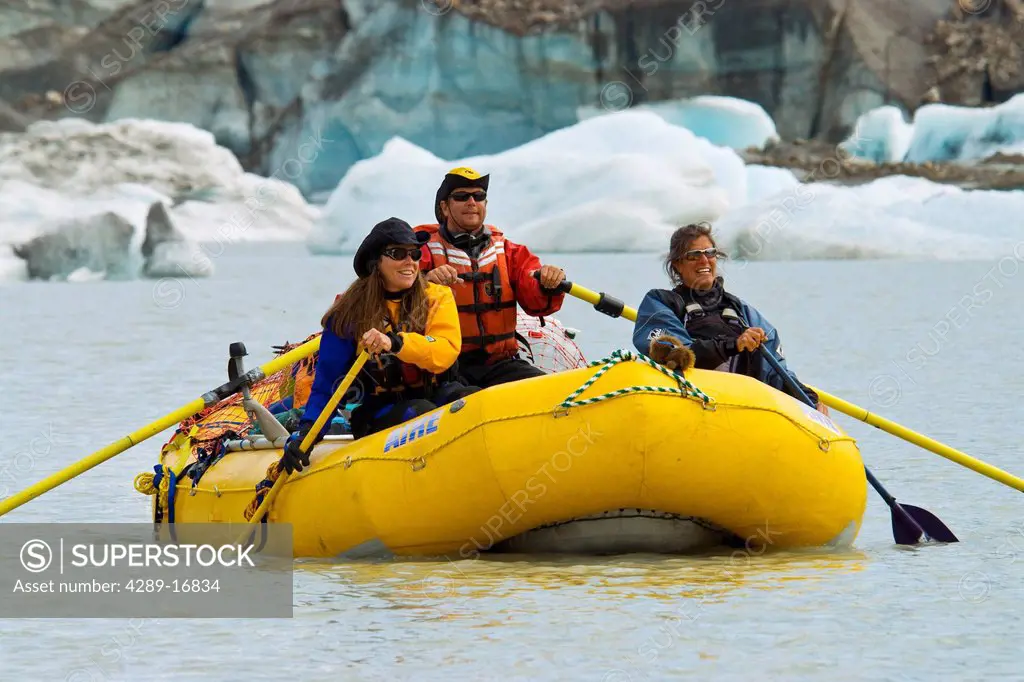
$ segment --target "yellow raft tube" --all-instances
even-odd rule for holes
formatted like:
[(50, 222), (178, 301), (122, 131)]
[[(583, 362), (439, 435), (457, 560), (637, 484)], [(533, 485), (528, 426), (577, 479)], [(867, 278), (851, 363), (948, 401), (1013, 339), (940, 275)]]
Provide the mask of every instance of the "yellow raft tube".
[[(484, 551), (614, 553), (638, 551), (668, 553), (695, 551), (722, 544), (777, 549), (851, 546), (859, 531), (866, 503), (866, 477), (856, 442), (825, 416), (755, 379), (725, 372), (688, 370), (684, 379), (641, 356), (619, 350), (607, 363), (492, 387), (391, 429), (354, 441), (345, 436), (329, 436), (313, 449), (310, 466), (288, 478), (267, 517), (270, 523), (292, 523), (295, 557), (438, 556), (471, 558)], [(230, 451), (206, 470), (195, 485), (186, 475), (179, 483), (173, 500), (175, 523), (245, 523), (244, 513), (271, 464), (281, 457), (281, 449)], [(160, 461), (166, 468), (186, 459), (191, 446), (187, 435), (179, 434), (163, 450)]]

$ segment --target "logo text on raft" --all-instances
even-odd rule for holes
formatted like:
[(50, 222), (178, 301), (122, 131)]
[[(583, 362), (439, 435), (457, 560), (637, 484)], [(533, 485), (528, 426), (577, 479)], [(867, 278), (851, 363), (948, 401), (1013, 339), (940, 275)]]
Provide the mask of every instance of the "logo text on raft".
[(442, 412), (425, 416), (393, 430), (388, 434), (384, 448), (384, 452), (401, 447), (417, 438), (421, 438), (438, 430), (438, 425)]

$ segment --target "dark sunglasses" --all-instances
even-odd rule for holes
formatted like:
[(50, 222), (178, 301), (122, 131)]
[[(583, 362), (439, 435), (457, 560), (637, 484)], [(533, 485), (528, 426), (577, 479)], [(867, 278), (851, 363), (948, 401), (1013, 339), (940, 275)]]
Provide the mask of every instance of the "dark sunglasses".
[(401, 247), (392, 247), (383, 250), (382, 254), (393, 260), (399, 261), (404, 260), (407, 256), (411, 257), (414, 261), (419, 261), (422, 256), (422, 247), (411, 247), (407, 248)]
[(450, 195), (450, 199), (459, 202), (466, 202), (471, 198), (478, 202), (484, 202), (487, 198), (487, 191), (479, 190), (474, 192), (458, 191), (454, 192)]
[(687, 251), (682, 255), (686, 260), (695, 261), (699, 259), (702, 254), (710, 260), (716, 259), (720, 255), (724, 254), (716, 248), (710, 247), (702, 250), (693, 250)]

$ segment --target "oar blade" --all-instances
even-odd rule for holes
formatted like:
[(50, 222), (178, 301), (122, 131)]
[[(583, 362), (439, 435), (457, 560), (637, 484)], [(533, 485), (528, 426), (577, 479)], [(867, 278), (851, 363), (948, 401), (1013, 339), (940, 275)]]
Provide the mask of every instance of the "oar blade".
[[(903, 509), (922, 527), (929, 538), (941, 542), (949, 543), (960, 542), (955, 535), (944, 523), (932, 513), (925, 509), (911, 505), (902, 504)], [(894, 516), (894, 527), (895, 525), (895, 514)]]
[[(894, 539), (897, 544), (906, 545), (914, 545), (918, 544), (922, 536), (922, 532), (911, 520), (900, 514), (896, 508), (891, 509), (892, 528)], [(899, 505), (905, 509), (907, 505)]]

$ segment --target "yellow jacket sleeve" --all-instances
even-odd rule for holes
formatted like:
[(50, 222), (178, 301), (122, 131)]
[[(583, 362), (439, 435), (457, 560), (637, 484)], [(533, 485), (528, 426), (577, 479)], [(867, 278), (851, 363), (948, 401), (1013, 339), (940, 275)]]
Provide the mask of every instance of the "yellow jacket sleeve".
[(413, 364), (433, 374), (438, 374), (452, 367), (461, 351), (462, 340), (457, 308), (453, 295), (449, 287), (426, 282), (427, 294), (430, 306), (424, 334), (401, 332), (402, 344), (397, 356), (399, 360)]

